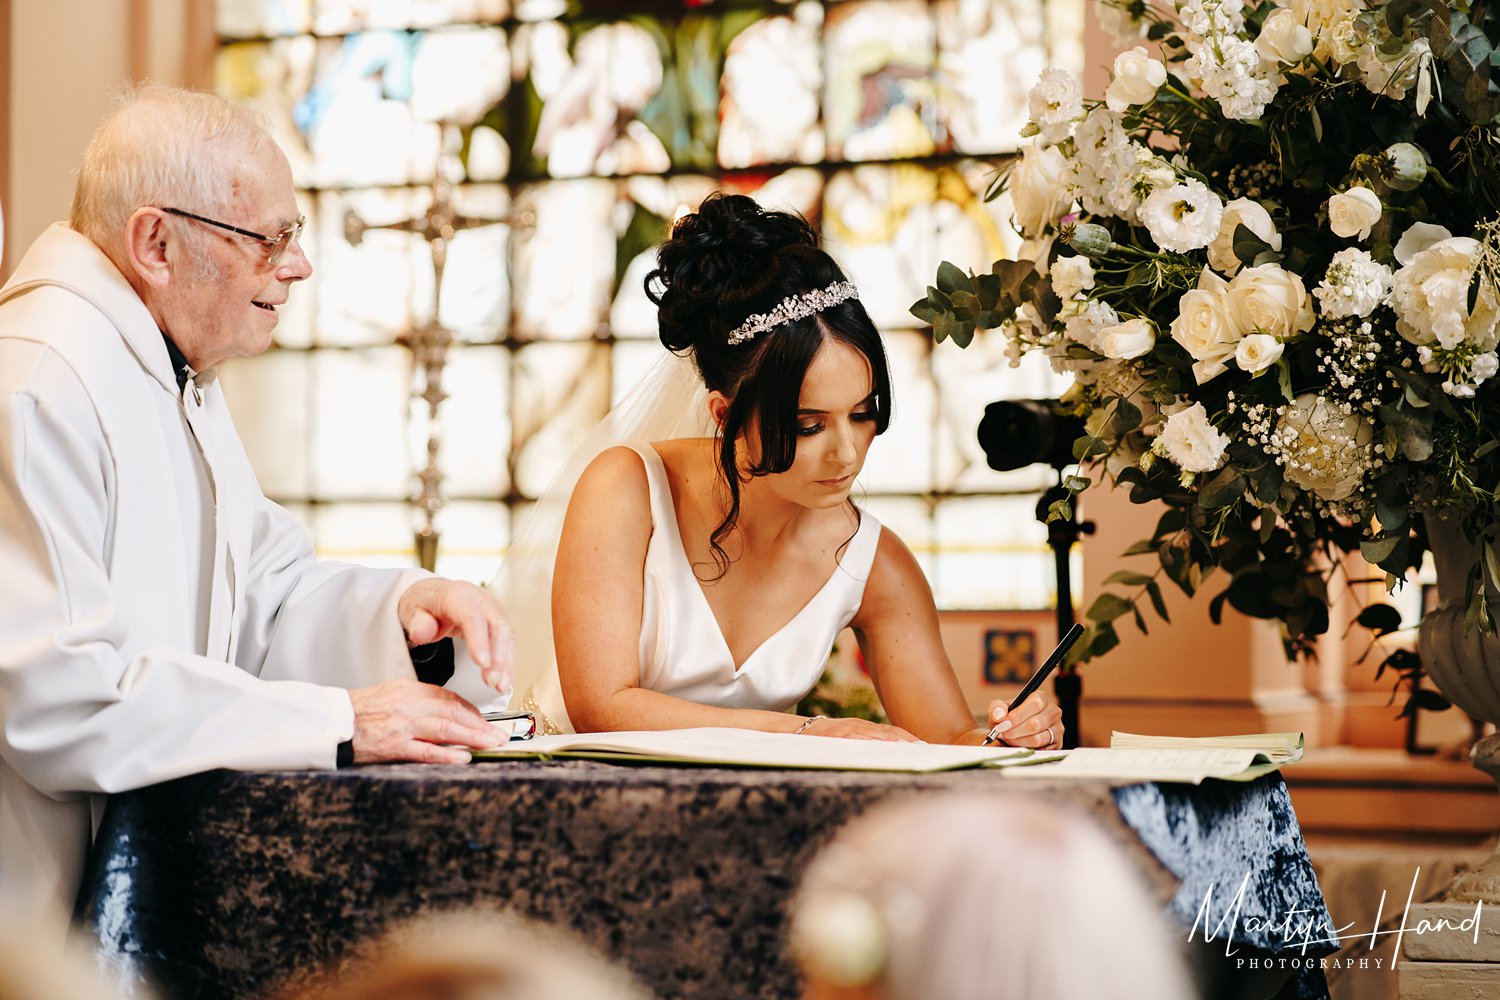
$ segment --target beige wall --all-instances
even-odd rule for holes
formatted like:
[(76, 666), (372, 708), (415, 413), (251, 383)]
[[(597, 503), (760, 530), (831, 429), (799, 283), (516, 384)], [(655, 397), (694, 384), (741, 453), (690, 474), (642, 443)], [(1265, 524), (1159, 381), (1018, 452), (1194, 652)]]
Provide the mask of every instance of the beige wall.
[(3, 41), (9, 63), (8, 124), (2, 118), (5, 168), (0, 170), (6, 234), (0, 277), (8, 275), (29, 243), (50, 223), (66, 217), (73, 190), (73, 174), (89, 135), (107, 108), (112, 91), (134, 79), (153, 78), (172, 83), (205, 84), (212, 49), (211, 0), (6, 0), (0, 7), (0, 19), (9, 18)]

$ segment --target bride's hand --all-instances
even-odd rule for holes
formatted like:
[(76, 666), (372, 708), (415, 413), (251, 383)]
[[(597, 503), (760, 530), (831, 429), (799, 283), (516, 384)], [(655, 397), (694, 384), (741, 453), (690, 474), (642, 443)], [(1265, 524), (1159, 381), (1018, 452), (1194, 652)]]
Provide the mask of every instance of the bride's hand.
[(817, 718), (802, 731), (802, 735), (813, 735), (840, 738), (900, 742), (923, 742), (907, 731), (897, 726), (879, 724), (862, 719), (846, 718)]
[(990, 704), (989, 719), (990, 725), (998, 729), (1001, 744), (1039, 749), (1056, 749), (1062, 746), (1064, 730), (1061, 720), (1061, 709), (1050, 701), (1044, 692), (1036, 691), (1007, 715), (1005, 701), (995, 701)]

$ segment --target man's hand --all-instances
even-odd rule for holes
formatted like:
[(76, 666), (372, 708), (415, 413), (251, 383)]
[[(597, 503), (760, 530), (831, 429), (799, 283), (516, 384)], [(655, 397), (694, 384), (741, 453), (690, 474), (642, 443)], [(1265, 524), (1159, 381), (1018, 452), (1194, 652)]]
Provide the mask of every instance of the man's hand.
[(471, 755), (461, 747), (485, 748), (506, 742), (506, 736), (487, 723), (473, 705), (452, 692), (411, 679), (400, 679), (348, 692), (356, 714), (353, 738), (354, 762), (413, 761), (428, 763), (468, 763)]
[(503, 689), (511, 676), (514, 654), (514, 636), (497, 603), (487, 591), (473, 584), (433, 578), (414, 583), (400, 597), (397, 608), (398, 617), (410, 647), (425, 645), (456, 634), (464, 640), (486, 683), (498, 690)]

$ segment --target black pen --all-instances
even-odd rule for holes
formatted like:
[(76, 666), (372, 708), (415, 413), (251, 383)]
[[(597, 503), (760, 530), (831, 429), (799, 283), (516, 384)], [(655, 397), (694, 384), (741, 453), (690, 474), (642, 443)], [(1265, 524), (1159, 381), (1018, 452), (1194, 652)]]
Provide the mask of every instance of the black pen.
[[(1025, 684), (1019, 693), (1007, 708), (1007, 714), (1037, 690), (1050, 673), (1060, 664), (1069, 650), (1084, 631), (1081, 624), (1075, 623), (1040, 667)], [(1000, 739), (1000, 734), (992, 727), (980, 745), (987, 746)]]

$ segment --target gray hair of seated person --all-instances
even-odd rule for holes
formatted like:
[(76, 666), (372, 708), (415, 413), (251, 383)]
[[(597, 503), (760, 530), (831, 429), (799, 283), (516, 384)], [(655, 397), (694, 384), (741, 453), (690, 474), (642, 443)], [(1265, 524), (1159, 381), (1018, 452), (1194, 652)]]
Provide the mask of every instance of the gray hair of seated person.
[[(229, 205), (238, 176), (238, 164), (273, 142), (259, 113), (214, 95), (149, 82), (121, 91), (87, 146), (79, 170), (68, 224), (96, 244), (119, 265), (122, 261), (125, 224), (136, 209), (147, 206), (174, 207), (210, 216)], [(207, 236), (195, 227), (184, 229), (185, 238), (206, 246)]]
[(477, 907), (423, 915), (397, 924), (325, 967), (296, 975), (270, 996), (270, 1000), (577, 1000), (653, 1000), (625, 971), (610, 964), (570, 932), (495, 909)]
[(1187, 1000), (1195, 996), (1180, 949), (1186, 933), (1176, 936), (1131, 860), (1087, 817), (1027, 797), (939, 794), (915, 796), (880, 805), (846, 825), (808, 867), (792, 907), (791, 947), (809, 982), (808, 996), (868, 996), (891, 1000), (1066, 1000), (1107, 997), (1117, 1000)]

